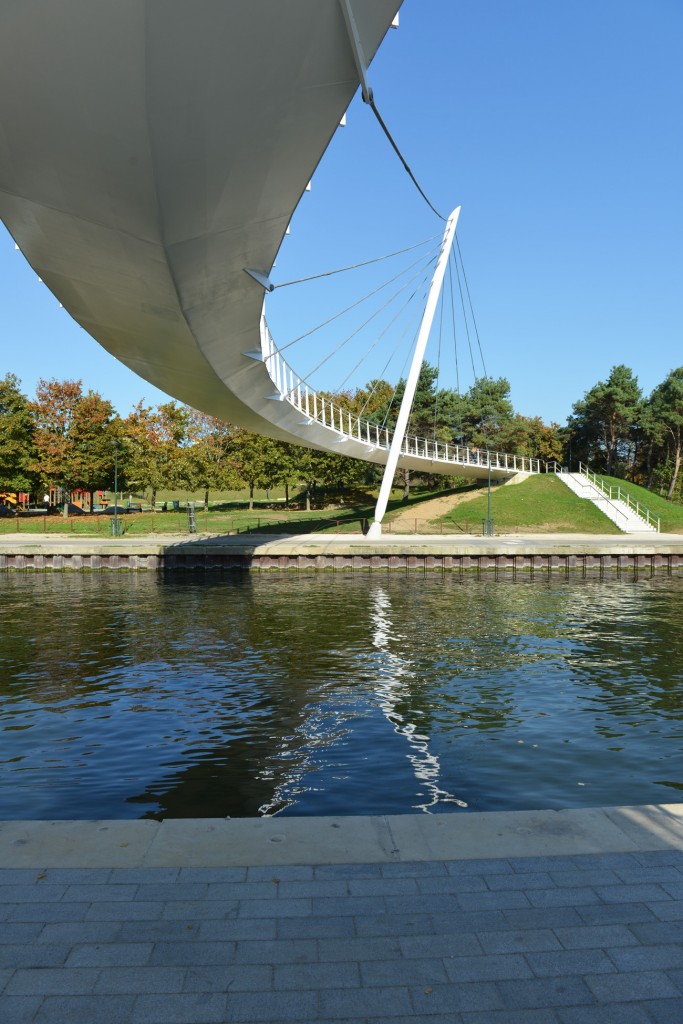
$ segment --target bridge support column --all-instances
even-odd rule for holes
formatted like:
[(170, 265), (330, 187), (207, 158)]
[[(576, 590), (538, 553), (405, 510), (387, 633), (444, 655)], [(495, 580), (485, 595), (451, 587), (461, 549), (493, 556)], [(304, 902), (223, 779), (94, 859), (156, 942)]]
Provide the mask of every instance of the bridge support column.
[(431, 329), (448, 260), (454, 239), (457, 222), (461, 208), (457, 207), (449, 216), (443, 238), (441, 251), (436, 265), (423, 315), (400, 409), (389, 452), (376, 507), (374, 521), (370, 526), (367, 535), (368, 539), (381, 537), (381, 523), (385, 513), (394, 476), (403, 444), (424, 354)]

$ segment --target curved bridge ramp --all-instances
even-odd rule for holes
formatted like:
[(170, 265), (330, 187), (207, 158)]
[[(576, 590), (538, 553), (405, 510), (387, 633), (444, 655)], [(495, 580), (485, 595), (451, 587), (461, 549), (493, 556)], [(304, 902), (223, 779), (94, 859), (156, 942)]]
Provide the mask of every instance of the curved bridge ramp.
[[(300, 387), (262, 330), (263, 290), (243, 271), (257, 267), (267, 278), (294, 211), (358, 87), (359, 73), (339, 0), (301, 0), (190, 4), (183, 0), (34, 0), (0, 10), (0, 216), (29, 263), (73, 318), (115, 357), (167, 394), (219, 418), (280, 439), (380, 463), (386, 462), (389, 433), (351, 418)], [(540, 463), (407, 438), (399, 463), (406, 467), (467, 475), (498, 477), (540, 470)], [(349, 0), (365, 60), (372, 60), (400, 5), (400, 0)]]

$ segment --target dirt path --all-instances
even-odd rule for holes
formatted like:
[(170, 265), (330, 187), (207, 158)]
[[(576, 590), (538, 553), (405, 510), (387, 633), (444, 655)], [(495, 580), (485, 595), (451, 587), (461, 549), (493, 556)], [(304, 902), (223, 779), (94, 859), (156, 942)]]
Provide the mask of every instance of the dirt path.
[(480, 496), (482, 492), (481, 487), (464, 493), (443, 496), (423, 502), (419, 505), (407, 508), (391, 520), (391, 531), (397, 533), (407, 533), (420, 532), (420, 528), (426, 524), (446, 514), (457, 505), (474, 499)]

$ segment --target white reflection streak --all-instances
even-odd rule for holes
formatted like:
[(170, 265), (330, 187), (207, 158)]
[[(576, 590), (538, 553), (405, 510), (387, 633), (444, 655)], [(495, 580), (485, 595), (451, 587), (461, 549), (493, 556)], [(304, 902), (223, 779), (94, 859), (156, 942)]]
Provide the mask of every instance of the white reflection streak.
[(405, 659), (393, 654), (389, 641), (406, 639), (396, 635), (389, 614), (391, 607), (390, 599), (383, 586), (377, 586), (373, 594), (372, 624), (374, 628), (372, 644), (382, 655), (383, 660), (389, 671), (385, 680), (378, 687), (379, 706), (396, 733), (403, 736), (408, 742), (411, 749), (407, 756), (417, 779), (421, 783), (430, 799), (412, 806), (427, 813), (439, 802), (456, 804), (461, 807), (467, 807), (466, 803), (439, 786), (441, 768), (438, 756), (429, 751), (429, 736), (418, 733), (415, 723), (405, 721), (397, 708), (400, 699), (408, 694), (406, 688), (401, 681), (401, 677), (412, 675)]

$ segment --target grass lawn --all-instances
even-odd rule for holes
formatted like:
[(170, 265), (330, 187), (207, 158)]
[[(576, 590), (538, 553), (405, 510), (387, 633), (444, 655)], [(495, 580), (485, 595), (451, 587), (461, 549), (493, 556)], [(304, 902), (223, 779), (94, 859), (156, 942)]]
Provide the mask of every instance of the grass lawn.
[[(616, 534), (620, 532), (591, 502), (579, 498), (552, 474), (529, 477), (520, 484), (496, 486), (491, 495), (491, 515), (497, 535), (517, 533), (573, 533)], [(451, 530), (481, 534), (483, 521), (487, 516), (487, 494), (485, 488), (480, 496), (455, 507), (438, 521)]]

